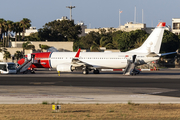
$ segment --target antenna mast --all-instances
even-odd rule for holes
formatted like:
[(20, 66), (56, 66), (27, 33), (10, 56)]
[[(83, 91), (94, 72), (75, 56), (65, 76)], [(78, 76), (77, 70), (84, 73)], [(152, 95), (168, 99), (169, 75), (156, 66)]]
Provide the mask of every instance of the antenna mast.
[(136, 5), (135, 7), (135, 11), (134, 20), (134, 24), (136, 24)]
[(75, 6), (69, 6), (65, 7), (70, 9), (70, 20), (72, 20), (72, 8), (75, 8)]
[(119, 28), (121, 25), (120, 18), (120, 14), (123, 12), (121, 11), (120, 10), (119, 8)]
[(142, 10), (142, 24), (143, 22), (143, 8)]

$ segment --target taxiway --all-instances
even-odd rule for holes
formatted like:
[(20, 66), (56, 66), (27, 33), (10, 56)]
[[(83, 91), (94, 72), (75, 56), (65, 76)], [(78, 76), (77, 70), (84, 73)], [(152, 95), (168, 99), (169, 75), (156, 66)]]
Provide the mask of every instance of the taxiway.
[(60, 77), (56, 71), (52, 71), (42, 70), (36, 71), (36, 74), (18, 74), (4, 75), (0, 75), (0, 104), (34, 104), (41, 103), (45, 101), (52, 103), (56, 102), (61, 103), (74, 103), (78, 104), (83, 103), (126, 103), (130, 102), (137, 103), (180, 103), (180, 69), (164, 69), (160, 71), (155, 71), (143, 72), (136, 76), (123, 76), (121, 72), (101, 72), (101, 74), (92, 74), (84, 75), (80, 72), (66, 73), (60, 73)]

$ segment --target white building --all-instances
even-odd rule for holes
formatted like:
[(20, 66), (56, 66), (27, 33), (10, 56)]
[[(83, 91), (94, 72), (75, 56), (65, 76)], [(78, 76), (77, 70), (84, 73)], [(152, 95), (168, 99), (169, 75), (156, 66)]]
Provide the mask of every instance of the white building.
[[(130, 32), (128, 31), (139, 30), (146, 30), (146, 24), (140, 23), (127, 22), (127, 23), (117, 28), (113, 28), (114, 30), (113, 31), (121, 30), (123, 31)], [(96, 29), (85, 29), (85, 33), (87, 34), (92, 31), (96, 32), (100, 32), (99, 31), (100, 28)], [(107, 33), (109, 28), (101, 28), (104, 29), (106, 30)]]
[(87, 26), (85, 25), (84, 24), (82, 21), (77, 24), (80, 25), (82, 30), (81, 35), (80, 33), (79, 37), (84, 36), (86, 36), (85, 29), (87, 29)]
[(180, 18), (172, 18), (172, 32), (177, 35), (180, 35)]
[(29, 36), (30, 34), (38, 32), (36, 28), (37, 27), (31, 27), (28, 29), (26, 29), (25, 34), (25, 36)]
[(60, 20), (60, 21), (65, 20), (69, 20), (67, 16), (63, 16), (61, 19), (57, 19), (57, 21)]
[(121, 26), (119, 26), (121, 27), (116, 29), (119, 30), (120, 30), (128, 32), (130, 31), (137, 30), (145, 30), (146, 28), (146, 24), (142, 23), (138, 23), (128, 22), (127, 23)]

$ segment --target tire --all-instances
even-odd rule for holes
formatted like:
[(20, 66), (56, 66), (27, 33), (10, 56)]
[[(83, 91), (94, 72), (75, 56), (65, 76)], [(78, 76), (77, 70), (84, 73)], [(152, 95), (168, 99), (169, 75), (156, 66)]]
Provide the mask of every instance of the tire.
[(95, 74), (99, 74), (99, 70), (94, 70), (93, 73)]
[(136, 75), (135, 71), (134, 73), (133, 71), (133, 75)]
[(23, 74), (27, 74), (28, 72), (28, 70), (27, 70), (23, 72)]
[(84, 76), (85, 75), (89, 73), (90, 72), (86, 69), (84, 70), (83, 71)]

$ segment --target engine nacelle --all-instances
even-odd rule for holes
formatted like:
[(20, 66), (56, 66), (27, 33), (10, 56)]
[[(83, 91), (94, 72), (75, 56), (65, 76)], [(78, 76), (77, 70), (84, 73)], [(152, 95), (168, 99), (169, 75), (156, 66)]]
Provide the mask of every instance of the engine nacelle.
[(58, 70), (56, 71), (65, 72), (72, 72), (72, 66), (69, 64), (61, 64), (59, 65), (58, 65), (56, 69)]

